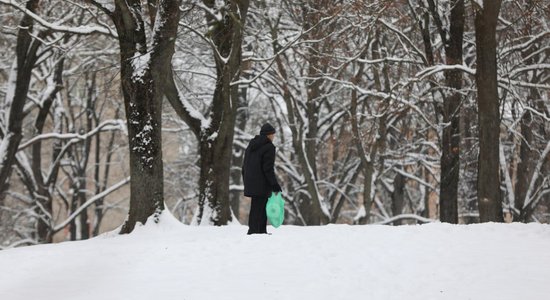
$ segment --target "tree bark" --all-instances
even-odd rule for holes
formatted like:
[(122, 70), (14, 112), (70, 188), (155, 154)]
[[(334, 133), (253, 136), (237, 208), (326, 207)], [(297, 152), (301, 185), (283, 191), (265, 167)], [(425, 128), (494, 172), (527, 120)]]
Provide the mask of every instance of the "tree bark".
[[(238, 104), (238, 86), (231, 83), (239, 78), (241, 69), (243, 35), (249, 4), (249, 0), (233, 0), (227, 2), (228, 6), (222, 21), (218, 21), (208, 14), (206, 18), (208, 23), (212, 25), (211, 37), (215, 48), (214, 54), (216, 65), (217, 79), (213, 99), (210, 124), (209, 128), (202, 128), (200, 132), (200, 164), (201, 168), (199, 182), (199, 207), (194, 219), (194, 223), (201, 224), (225, 225), (232, 220), (230, 205), (229, 183), (235, 123)], [(203, 0), (204, 4), (211, 9), (215, 9), (215, 0)]]
[[(239, 88), (238, 105), (236, 115), (236, 127), (239, 131), (244, 132), (248, 119), (247, 86), (244, 85)], [(242, 175), (241, 170), (244, 158), (244, 149), (236, 149), (232, 155), (231, 178), (231, 182), (235, 185), (242, 185)], [(242, 190), (236, 189), (230, 191), (230, 203), (231, 209), (235, 217), (239, 220), (240, 214), (240, 202), (242, 194)], [(250, 78), (249, 74), (243, 74), (245, 79)]]
[[(37, 223), (37, 237), (39, 242), (51, 243), (53, 238), (52, 225), (54, 220), (51, 219), (53, 211), (52, 196), (50, 192), (51, 182), (44, 182), (44, 177), (42, 171), (42, 142), (38, 141), (32, 145), (32, 167), (33, 177), (37, 188), (34, 195), (35, 201), (39, 204), (35, 210), (36, 214), (39, 216)], [(42, 104), (34, 124), (34, 133), (38, 135), (42, 134), (44, 126), (54, 100), (57, 94), (63, 87), (62, 76), (64, 59), (60, 59), (55, 68), (53, 78), (54, 90), (50, 93)]]
[(526, 111), (521, 118), (520, 125), (522, 138), (520, 147), (519, 160), (517, 167), (517, 173), (514, 199), (515, 197), (515, 208), (519, 211), (518, 219), (522, 212), (529, 186), (530, 180), (534, 166), (533, 156), (535, 154), (531, 147), (534, 139), (532, 129), (532, 116), (530, 111)]
[[(0, 205), (3, 205), (4, 193), (9, 189), (9, 180), (12, 168), (16, 160), (15, 158), (22, 136), (23, 109), (25, 104), (33, 69), (37, 59), (37, 52), (41, 42), (34, 38), (31, 34), (33, 30), (34, 20), (26, 13), (20, 21), (17, 39), (16, 52), (17, 57), (13, 68), (10, 73), (10, 77), (8, 80), (8, 85), (15, 85), (12, 93), (8, 92), (6, 96), (6, 102), (9, 103), (9, 113), (7, 131), (1, 136), (0, 149), (5, 149), (5, 153), (0, 153), (4, 157), (0, 157)], [(29, 0), (26, 4), (26, 9), (35, 13), (39, 5), (39, 0)], [(8, 91), (13, 88), (9, 86)]]
[[(110, 169), (112, 157), (114, 150), (116, 133), (112, 132), (110, 136), (108, 144), (106, 149), (107, 153), (105, 161), (105, 166), (103, 172), (103, 178), (101, 183), (99, 176), (100, 176), (100, 153), (101, 149), (100, 146), (101, 144), (100, 133), (97, 134), (96, 139), (96, 147), (95, 151), (96, 167), (94, 172), (94, 176), (96, 187), (95, 194), (97, 195), (106, 190), (110, 173)], [(95, 208), (95, 219), (93, 229), (93, 236), (97, 236), (99, 232), (104, 215), (104, 197), (96, 201)], [(119, 114), (119, 108), (117, 107), (114, 118), (118, 120)], [(99, 120), (96, 115), (96, 125)]]
[[(462, 98), (459, 91), (462, 87), (462, 70), (450, 70), (445, 73), (447, 87), (451, 89), (451, 94), (443, 97), (443, 122), (444, 126), (442, 134), (442, 152), (440, 164), (441, 165), (439, 202), (440, 204), (440, 221), (456, 224), (458, 223), (458, 190), (460, 163), (459, 157), (460, 151), (460, 109)], [(464, 15), (464, 0), (451, 0), (450, 29), (450, 35), (446, 43), (445, 52), (447, 65), (462, 65), (463, 61), (462, 54), (465, 13)]]
[[(393, 191), (391, 194), (392, 202), (391, 207), (393, 216), (397, 216), (401, 214), (403, 210), (405, 202), (404, 200), (404, 196), (405, 178), (401, 173), (397, 173), (394, 179), (393, 187)], [(402, 225), (402, 218), (393, 222), (393, 225)]]
[[(381, 116), (377, 118), (378, 122), (378, 131), (369, 152), (363, 147), (363, 139), (360, 133), (359, 128), (360, 121), (358, 119), (358, 100), (357, 89), (354, 89), (351, 94), (351, 104), (350, 108), (353, 139), (361, 161), (361, 169), (363, 173), (363, 206), (365, 210), (365, 215), (358, 219), (358, 224), (367, 224), (370, 216), (370, 211), (373, 201), (373, 178), (375, 171), (375, 161), (379, 156), (379, 152), (384, 149), (387, 131), (386, 124), (388, 116), (386, 112), (381, 113)], [(381, 71), (373, 71), (373, 80), (378, 89), (386, 92), (390, 92), (389, 83), (388, 65), (384, 65)], [(374, 59), (380, 59), (380, 34), (378, 31), (372, 44), (371, 54)], [(358, 71), (351, 80), (354, 85), (359, 84), (361, 77), (364, 76), (364, 63), (360, 63)], [(379, 161), (380, 168), (384, 167), (384, 159), (380, 156)], [(364, 59), (368, 52), (369, 48), (365, 48), (365, 52), (360, 56)], [(381, 78), (385, 79), (383, 84)]]
[(473, 103), (463, 107), (462, 112), (461, 124), (462, 128), (461, 132), (462, 136), (462, 148), (465, 149), (462, 156), (463, 168), (463, 174), (466, 174), (463, 178), (464, 191), (462, 196), (464, 197), (465, 203), (465, 210), (466, 216), (461, 218), (464, 224), (473, 224), (479, 222), (479, 217), (475, 215), (478, 211), (477, 194), (477, 174), (478, 170), (477, 165), (478, 154), (475, 150), (475, 146), (477, 139), (477, 134), (474, 129), (478, 128), (477, 119), (477, 113), (474, 107), (475, 103)]
[[(441, 150), (440, 165), (441, 169), (440, 178), (439, 208), (440, 218), (442, 222), (458, 224), (458, 189), (460, 165), (459, 155), (460, 151), (460, 116), (461, 96), (459, 91), (462, 87), (462, 70), (446, 70), (445, 75), (445, 85), (452, 91), (448, 92), (438, 89), (443, 99), (443, 106), (441, 110), (443, 126), (441, 140)], [(445, 29), (436, 4), (433, 0), (427, 0), (428, 8), (433, 20), (434, 25), (444, 44), (446, 65), (461, 65), (463, 61), (462, 54), (464, 25), (465, 19), (464, 0), (452, 0), (449, 4), (450, 8), (449, 31)], [(420, 24), (428, 65), (433, 66), (435, 62), (431, 42), (428, 12), (423, 14), (424, 20)], [(433, 94), (435, 99), (435, 87), (432, 82)], [(437, 113), (439, 113), (439, 106), (434, 104)], [(436, 119), (440, 118), (436, 114)]]
[[(353, 89), (351, 93), (351, 99), (350, 112), (351, 116), (350, 119), (352, 127), (352, 135), (354, 143), (361, 161), (361, 170), (363, 174), (363, 206), (365, 210), (365, 216), (360, 217), (358, 221), (359, 224), (365, 224), (369, 221), (370, 208), (372, 201), (371, 197), (372, 185), (372, 179), (374, 171), (374, 164), (372, 156), (376, 154), (376, 150), (374, 145), (369, 156), (363, 144), (363, 139), (359, 131), (358, 108), (358, 98), (357, 89)], [(364, 74), (364, 63), (359, 63), (359, 69), (352, 79), (352, 84), (357, 85)], [(363, 60), (366, 56), (366, 52), (361, 57)]]
[(499, 140), (500, 130), (499, 102), (497, 81), (496, 34), (496, 27), (502, 0), (483, 0), (483, 7), (476, 10), (475, 19), (476, 51), (477, 63), (476, 78), (479, 127), (479, 139), (478, 178), (477, 182), (478, 192), (478, 205), (481, 222), (503, 222), (502, 204), (500, 186), (499, 159), (499, 150), (500, 144)]
[(154, 221), (158, 222), (158, 216), (164, 209), (161, 125), (162, 102), (164, 94), (164, 87), (170, 75), (171, 69), (171, 59), (174, 52), (175, 40), (180, 16), (179, 1), (160, 0), (155, 8), (158, 10), (155, 20), (151, 48), (147, 49), (147, 40), (143, 18), (142, 3), (138, 0), (116, 0), (115, 9), (111, 16), (117, 30), (119, 41), (121, 65), (121, 79), (129, 137), (130, 165), (130, 207), (127, 219), (122, 228), (120, 233), (130, 233), (138, 222), (144, 224), (150, 216), (154, 216)]

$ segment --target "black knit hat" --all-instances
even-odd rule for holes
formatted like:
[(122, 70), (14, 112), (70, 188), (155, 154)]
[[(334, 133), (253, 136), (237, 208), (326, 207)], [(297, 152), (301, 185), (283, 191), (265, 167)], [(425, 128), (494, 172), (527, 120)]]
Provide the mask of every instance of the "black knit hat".
[(260, 135), (263, 135), (268, 136), (266, 135), (274, 134), (276, 131), (274, 127), (270, 124), (269, 123), (265, 123), (261, 128)]

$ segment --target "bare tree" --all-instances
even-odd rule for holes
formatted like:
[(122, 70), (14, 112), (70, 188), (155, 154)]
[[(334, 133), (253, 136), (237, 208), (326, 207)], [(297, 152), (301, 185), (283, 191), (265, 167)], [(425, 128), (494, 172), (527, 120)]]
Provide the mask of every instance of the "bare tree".
[[(8, 188), (8, 181), (11, 173), (12, 167), (15, 163), (15, 158), (22, 136), (22, 126), (23, 118), (22, 116), (31, 79), (32, 71), (38, 58), (38, 50), (41, 44), (41, 40), (33, 38), (33, 34), (34, 19), (25, 13), (20, 21), (19, 26), (16, 49), (17, 57), (13, 64), (8, 81), (8, 91), (6, 95), (6, 105), (3, 110), (10, 110), (5, 119), (7, 122), (6, 132), (0, 132), (0, 136), (2, 140), (0, 144), (0, 198), (3, 199), (4, 195)], [(36, 12), (39, 4), (39, 0), (31, 0), (26, 3), (26, 9), (31, 12)], [(4, 201), (0, 200), (2, 206)], [(38, 35), (44, 35), (44, 32)]]
[(195, 214), (193, 223), (204, 224), (224, 225), (231, 221), (232, 217), (229, 199), (229, 188), (235, 121), (239, 104), (239, 86), (237, 82), (241, 72), (242, 46), (249, 2), (248, 0), (233, 0), (221, 2), (210, 0), (203, 0), (199, 6), (205, 15), (206, 23), (209, 27), (209, 31), (205, 33), (201, 32), (191, 25), (183, 24), (184, 28), (201, 38), (210, 47), (214, 61), (216, 73), (215, 78), (215, 87), (210, 105), (207, 109), (208, 115), (204, 116), (185, 99), (175, 82), (173, 77), (167, 82), (166, 95), (178, 115), (191, 129), (199, 142), (200, 167), (198, 208)]
[(124, 1), (114, 0), (114, 11), (96, 1), (90, 1), (111, 18), (117, 30), (120, 50), (121, 82), (128, 125), (131, 181), (130, 185), (131, 193), (129, 215), (120, 233), (130, 233), (138, 222), (144, 224), (151, 215), (157, 218), (164, 208), (163, 173), (161, 127), (161, 116), (165, 82), (170, 78), (171, 63), (179, 21), (180, 11), (179, 6), (181, 1), (148, 1), (149, 16), (153, 25), (153, 33), (148, 41), (145, 23), (145, 10), (141, 1)]

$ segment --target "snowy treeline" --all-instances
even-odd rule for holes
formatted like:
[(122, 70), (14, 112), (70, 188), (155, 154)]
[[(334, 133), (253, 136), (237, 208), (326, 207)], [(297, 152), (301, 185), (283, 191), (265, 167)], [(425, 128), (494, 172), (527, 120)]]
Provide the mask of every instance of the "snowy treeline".
[(493, 221), (549, 222), (550, 190), (550, 61), (549, 0), (404, 0), (400, 1), (332, 0), (234, 0), (122, 1), (0, 0), (1, 31), (0, 40), (0, 246), (7, 247), (68, 239), (84, 239), (123, 224), (124, 233), (166, 207), (185, 223), (224, 225), (237, 220), (246, 223), (248, 200), (242, 196), (241, 167), (243, 150), (265, 121), (278, 128), (276, 169), (287, 203), (287, 224), (314, 225), (331, 223), (400, 224), (438, 220), (454, 223)]

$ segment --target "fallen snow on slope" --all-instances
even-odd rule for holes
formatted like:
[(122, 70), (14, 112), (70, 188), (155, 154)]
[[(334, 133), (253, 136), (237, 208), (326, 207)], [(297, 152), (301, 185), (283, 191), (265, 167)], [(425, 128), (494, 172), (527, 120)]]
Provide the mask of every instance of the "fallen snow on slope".
[(442, 224), (396, 227), (331, 225), (319, 227), (305, 227), (283, 226), (278, 229), (271, 228), (273, 235), (247, 236), (245, 226), (207, 227), (184, 226), (163, 212), (160, 224), (150, 224), (137, 228), (133, 234), (121, 236), (108, 234), (91, 240), (13, 249), (0, 252), (0, 299), (102, 299), (337, 299), (546, 299), (550, 293), (550, 226), (537, 224), (490, 224), (461, 226)]

